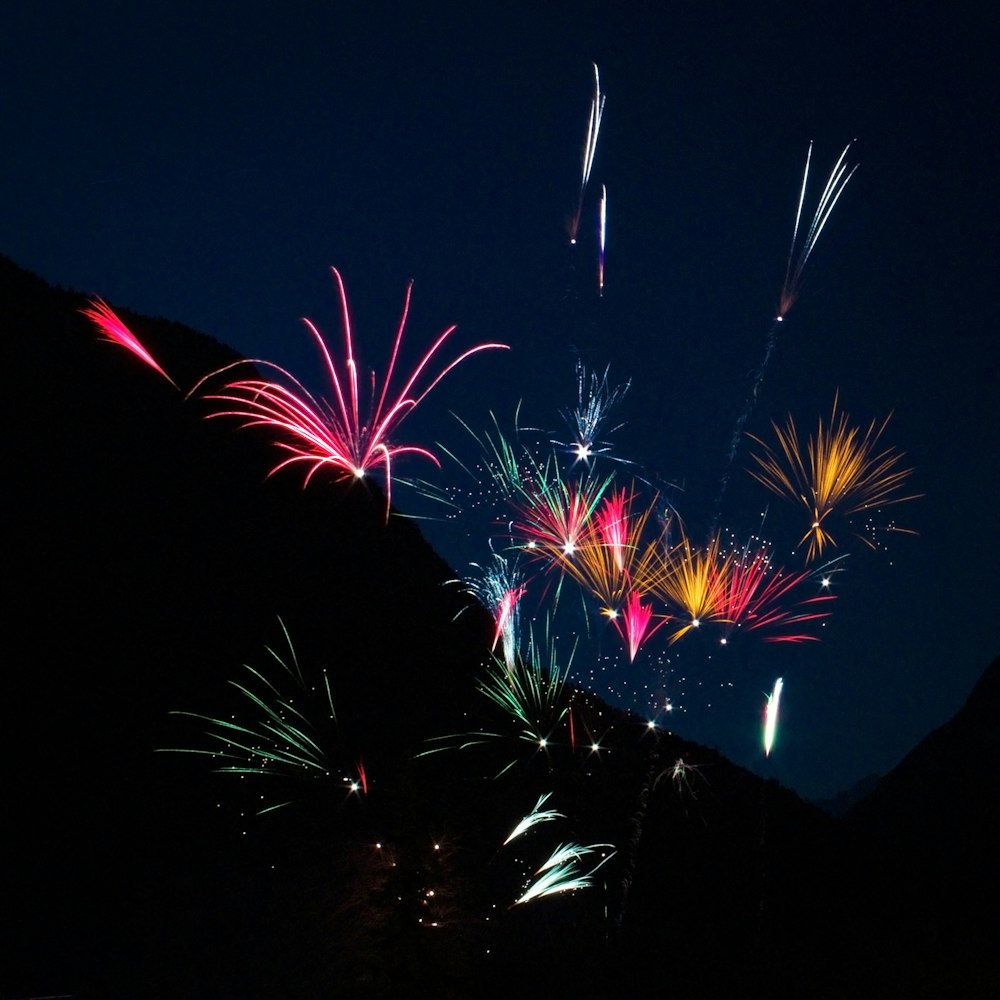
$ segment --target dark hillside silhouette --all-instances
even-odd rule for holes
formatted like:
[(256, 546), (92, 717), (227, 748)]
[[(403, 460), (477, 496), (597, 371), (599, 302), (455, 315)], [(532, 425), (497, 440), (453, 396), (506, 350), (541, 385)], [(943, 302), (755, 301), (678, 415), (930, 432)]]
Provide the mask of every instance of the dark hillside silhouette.
[[(600, 738), (600, 752), (562, 742), (543, 751), (509, 740), (420, 756), (434, 738), (470, 731), (501, 731), (509, 721), (477, 691), (493, 634), (490, 617), (447, 581), (456, 576), (409, 520), (385, 516), (384, 497), (373, 487), (267, 475), (273, 456), (263, 436), (215, 420), (119, 347), (100, 341), (79, 311), (87, 297), (51, 286), (0, 257), (8, 399), (7, 650), (4, 740), (4, 951), (0, 995), (117, 998), (420, 996), (602, 996), (642, 990), (678, 997), (993, 996), (991, 938), (975, 926), (963, 892), (994, 872), (995, 827), (979, 821), (996, 805), (996, 663), (958, 716), (903, 763), (843, 822), (700, 746), (657, 731), (579, 691), (572, 700), (576, 731)], [(208, 758), (156, 751), (206, 745), (205, 724), (176, 710), (224, 719), (245, 712), (249, 700), (231, 685), (284, 649), (283, 622), (303, 670), (316, 679), (326, 670), (336, 713), (337, 764), (367, 781), (367, 794), (353, 793), (337, 774), (296, 789), (290, 806), (257, 817), (267, 779), (213, 774)], [(182, 325), (121, 313), (182, 388), (234, 357), (230, 349)], [(614, 845), (589, 889), (513, 906), (532, 874), (558, 843)], [(545, 795), (562, 816), (503, 846), (514, 825)], [(943, 848), (915, 872), (913, 858), (931, 835)]]

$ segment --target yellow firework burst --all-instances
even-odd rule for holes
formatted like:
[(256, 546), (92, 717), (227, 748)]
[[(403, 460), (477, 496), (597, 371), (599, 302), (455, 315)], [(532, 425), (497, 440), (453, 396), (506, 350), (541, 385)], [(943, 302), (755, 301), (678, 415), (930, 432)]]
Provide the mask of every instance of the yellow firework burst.
[(810, 526), (798, 544), (807, 543), (807, 562), (821, 556), (826, 548), (837, 546), (828, 526), (834, 515), (849, 515), (913, 499), (918, 495), (901, 495), (901, 487), (914, 470), (900, 467), (904, 455), (892, 448), (879, 449), (878, 443), (890, 417), (880, 422), (873, 420), (866, 429), (851, 424), (848, 414), (838, 410), (839, 394), (835, 398), (828, 424), (820, 417), (816, 434), (809, 438), (803, 451), (793, 419), (790, 414), (784, 427), (772, 422), (777, 441), (776, 448), (752, 435), (747, 435), (763, 448), (763, 453), (753, 455), (757, 468), (749, 470), (751, 475), (771, 491), (805, 508), (810, 517)]

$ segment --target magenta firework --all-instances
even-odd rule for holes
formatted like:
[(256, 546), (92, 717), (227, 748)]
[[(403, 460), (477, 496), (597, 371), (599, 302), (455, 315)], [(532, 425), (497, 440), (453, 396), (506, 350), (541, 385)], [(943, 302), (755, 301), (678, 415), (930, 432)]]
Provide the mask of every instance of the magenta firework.
[(303, 321), (319, 349), (332, 392), (331, 399), (317, 398), (287, 370), (272, 362), (243, 360), (224, 367), (201, 380), (192, 391), (192, 395), (214, 377), (247, 364), (262, 365), (279, 376), (279, 382), (255, 376), (228, 382), (219, 389), (206, 392), (204, 397), (222, 405), (211, 416), (234, 417), (243, 421), (242, 427), (263, 426), (275, 433), (275, 445), (288, 455), (273, 467), (271, 475), (290, 465), (304, 463), (306, 485), (321, 468), (332, 472), (339, 478), (363, 479), (378, 467), (383, 472), (387, 498), (387, 515), (391, 500), (392, 464), (398, 456), (416, 454), (438, 465), (436, 454), (421, 445), (401, 443), (394, 437), (401, 423), (452, 369), (474, 354), (491, 349), (507, 349), (507, 344), (482, 343), (459, 354), (425, 384), (429, 365), (456, 328), (453, 324), (439, 335), (398, 390), (390, 392), (410, 305), (412, 281), (407, 289), (402, 315), (381, 390), (373, 370), (366, 381), (359, 377), (345, 287), (338, 269), (331, 268), (341, 305), (345, 352), (339, 368), (320, 330), (308, 318)]

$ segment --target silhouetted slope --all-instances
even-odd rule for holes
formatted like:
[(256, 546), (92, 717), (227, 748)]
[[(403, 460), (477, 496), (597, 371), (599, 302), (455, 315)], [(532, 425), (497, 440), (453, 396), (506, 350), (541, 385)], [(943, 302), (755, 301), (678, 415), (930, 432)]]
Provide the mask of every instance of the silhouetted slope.
[(922, 740), (852, 811), (852, 822), (918, 843), (941, 864), (965, 867), (968, 859), (979, 863), (994, 854), (1000, 838), (1000, 657), (988, 666), (957, 714)]
[(993, 660), (957, 714), (921, 741), (849, 814), (850, 827), (866, 835), (906, 884), (919, 885), (922, 903), (941, 916), (940, 920), (928, 920), (924, 935), (929, 945), (947, 950), (954, 957), (949, 969), (941, 974), (942, 995), (984, 995), (1000, 986), (1000, 959), (995, 948), (1000, 936), (1000, 863), (996, 854), (1000, 836), (1000, 659)]
[[(182, 985), (186, 960), (205, 995), (219, 995), (219, 976), (234, 976), (229, 948), (241, 937), (237, 922), (256, 907), (235, 902), (209, 932), (202, 919), (249, 863), (232, 841), (242, 833), (235, 813), (214, 807), (221, 795), (205, 761), (153, 753), (159, 747), (182, 745), (192, 732), (167, 714), (176, 708), (224, 716), (235, 704), (228, 681), (280, 639), (276, 616), (282, 615), (302, 660), (329, 668), (346, 743), (362, 755), (375, 783), (406, 761), (427, 734), (456, 727), (455, 678), (468, 678), (483, 657), (489, 622), (471, 611), (452, 621), (468, 600), (441, 584), (453, 575), (408, 521), (386, 518), (379, 493), (320, 486), (304, 493), (296, 476), (265, 478), (274, 457), (258, 435), (203, 418), (202, 411), (121, 347), (101, 341), (79, 311), (83, 296), (52, 288), (2, 259), (0, 273), (12, 429), (6, 511), (9, 645), (20, 650), (9, 670), (5, 792), (14, 818), (8, 849), (8, 910), (14, 921), (2, 987), (30, 993), (94, 991), (98, 995), (136, 995), (125, 970), (160, 965), (172, 983), (157, 996), (197, 995)], [(181, 385), (235, 357), (229, 349), (183, 327), (124, 314), (134, 330)], [(189, 935), (186, 948), (170, 938), (175, 932)], [(198, 933), (184, 926), (183, 915), (194, 917)]]
[[(708, 750), (642, 724), (578, 691), (572, 699), (575, 746), (565, 733), (544, 748), (504, 737), (421, 757), (436, 737), (473, 732), (518, 734), (521, 728), (479, 693), (493, 624), (447, 581), (454, 575), (409, 521), (385, 516), (384, 499), (371, 486), (315, 481), (304, 491), (294, 473), (266, 478), (275, 456), (265, 436), (213, 419), (120, 347), (100, 341), (79, 313), (83, 296), (49, 286), (0, 257), (9, 423), (6, 723), (4, 733), (6, 835), (3, 896), (8, 923), (0, 989), (6, 997), (58, 994), (104, 998), (550, 995), (584, 997), (646, 990), (681, 997), (945, 996), (952, 982), (968, 997), (989, 971), (980, 943), (955, 953), (952, 917), (864, 823), (851, 828)], [(283, 650), (279, 615), (309, 676), (326, 669), (336, 710), (336, 764), (357, 777), (363, 762), (369, 794), (351, 794), (338, 773), (295, 790), (293, 806), (259, 817), (266, 780), (212, 774), (204, 757), (156, 752), (159, 748), (206, 746), (203, 721), (169, 714), (178, 709), (226, 719), (245, 713), (248, 700), (230, 683), (267, 664), (266, 647)], [(125, 314), (137, 334), (182, 387), (234, 357), (230, 349), (177, 324)], [(513, 902), (557, 843), (614, 845), (589, 890), (518, 905)], [(561, 817), (503, 847), (514, 825), (546, 793)], [(984, 742), (962, 745), (995, 770), (995, 713), (973, 711), (970, 725)], [(928, 812), (878, 798), (874, 814), (924, 826)], [(934, 777), (935, 810), (948, 793)], [(935, 747), (933, 757), (952, 761), (951, 748)]]

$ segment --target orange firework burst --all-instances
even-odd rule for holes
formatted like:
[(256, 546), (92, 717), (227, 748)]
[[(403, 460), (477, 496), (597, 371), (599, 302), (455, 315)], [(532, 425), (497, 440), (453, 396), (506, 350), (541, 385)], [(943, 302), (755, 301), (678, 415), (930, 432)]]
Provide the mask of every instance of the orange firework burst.
[(679, 609), (683, 622), (671, 635), (670, 642), (675, 642), (691, 630), (700, 627), (704, 622), (725, 620), (725, 578), (732, 556), (720, 554), (720, 538), (715, 533), (704, 547), (695, 547), (686, 534), (678, 542), (662, 551), (654, 582), (656, 594), (669, 606)]
[[(777, 440), (776, 449), (753, 435), (747, 435), (764, 448), (764, 453), (752, 455), (759, 468), (749, 470), (752, 476), (773, 492), (805, 508), (811, 517), (810, 527), (798, 544), (808, 543), (807, 563), (820, 556), (827, 547), (835, 547), (836, 543), (827, 526), (832, 514), (848, 515), (913, 499), (919, 494), (899, 496), (901, 486), (914, 470), (900, 468), (902, 454), (891, 448), (877, 450), (878, 442), (889, 420), (888, 415), (879, 425), (874, 419), (865, 430), (849, 424), (849, 416), (838, 408), (837, 393), (828, 425), (820, 418), (816, 434), (808, 439), (804, 456), (794, 422), (790, 414), (784, 428), (772, 422)], [(861, 540), (874, 547), (866, 538)]]
[(573, 553), (559, 553), (558, 564), (565, 574), (600, 600), (605, 614), (612, 618), (622, 604), (627, 593), (636, 588), (644, 589), (649, 573), (649, 566), (657, 547), (642, 543), (642, 538), (647, 523), (655, 508), (655, 502), (637, 514), (631, 509), (636, 496), (622, 488), (605, 495), (587, 523), (585, 531)]

